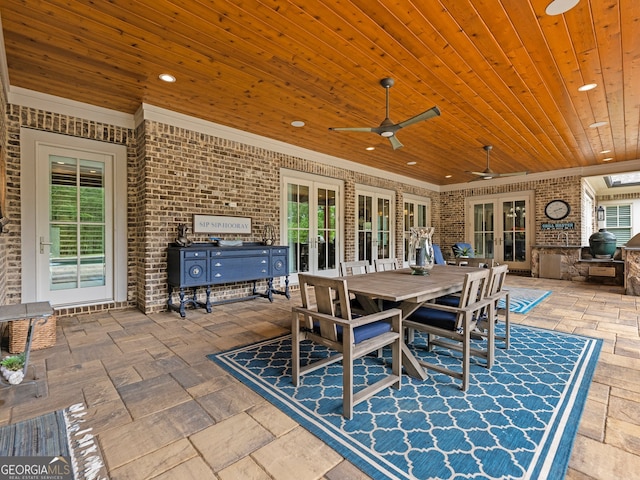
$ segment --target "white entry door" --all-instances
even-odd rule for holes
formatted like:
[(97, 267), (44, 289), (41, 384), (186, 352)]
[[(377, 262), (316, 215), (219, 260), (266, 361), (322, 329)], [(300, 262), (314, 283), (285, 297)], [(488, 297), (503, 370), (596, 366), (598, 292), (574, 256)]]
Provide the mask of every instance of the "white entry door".
[(54, 305), (83, 304), (113, 299), (113, 219), (111, 185), (113, 159), (108, 155), (85, 151), (79, 151), (52, 146), (42, 145), (38, 150), (36, 189), (36, 248), (37, 298), (49, 300)]
[(356, 260), (366, 260), (373, 265), (376, 259), (391, 259), (395, 254), (393, 217), (395, 219), (394, 213), (393, 194), (374, 190), (358, 189), (356, 193), (357, 202), (356, 207)]

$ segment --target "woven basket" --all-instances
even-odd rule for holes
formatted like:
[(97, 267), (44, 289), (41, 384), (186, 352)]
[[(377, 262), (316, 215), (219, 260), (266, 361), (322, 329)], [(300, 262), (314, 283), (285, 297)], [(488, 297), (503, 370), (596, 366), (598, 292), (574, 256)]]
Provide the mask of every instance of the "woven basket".
[[(31, 345), (31, 350), (37, 350), (50, 347), (56, 345), (56, 316), (52, 315), (48, 320), (46, 324), (41, 325), (41, 320), (37, 320), (34, 327)], [(9, 321), (9, 350), (10, 354), (23, 352), (25, 348), (27, 337), (29, 324), (29, 320)]]

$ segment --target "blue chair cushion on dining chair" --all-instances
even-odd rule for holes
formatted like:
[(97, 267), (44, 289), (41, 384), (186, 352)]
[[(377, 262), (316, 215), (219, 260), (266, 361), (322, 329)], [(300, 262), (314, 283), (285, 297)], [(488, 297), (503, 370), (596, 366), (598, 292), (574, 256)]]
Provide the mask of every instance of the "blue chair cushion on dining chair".
[[(391, 323), (382, 321), (379, 321), (364, 325), (353, 329), (354, 335), (354, 344), (358, 344), (366, 340), (391, 331), (392, 329)], [(336, 328), (337, 334), (340, 341), (342, 340), (342, 327), (338, 325)], [(314, 322), (314, 332), (318, 334), (320, 333), (319, 323)]]
[(438, 265), (446, 265), (446, 262), (442, 253), (440, 246), (436, 244), (433, 244), (432, 247), (433, 247), (434, 255), (434, 263)]
[(458, 307), (460, 303), (460, 297), (455, 295), (446, 295), (441, 297), (440, 297), (435, 300), (436, 303), (441, 305), (445, 305), (453, 307)]
[(420, 323), (452, 331), (455, 331), (457, 316), (456, 313), (443, 311), (426, 307), (420, 307), (409, 316), (407, 319)]

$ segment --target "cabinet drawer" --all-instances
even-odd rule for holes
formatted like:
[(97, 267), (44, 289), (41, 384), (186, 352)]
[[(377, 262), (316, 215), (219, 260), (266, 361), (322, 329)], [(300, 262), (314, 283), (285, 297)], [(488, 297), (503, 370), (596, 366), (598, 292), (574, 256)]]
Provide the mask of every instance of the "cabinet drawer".
[(182, 274), (181, 285), (186, 286), (197, 286), (204, 285), (207, 281), (207, 262), (206, 258), (191, 258), (184, 260), (184, 267), (182, 270)]
[(230, 250), (220, 249), (218, 250), (210, 250), (210, 257), (220, 257), (224, 258), (229, 257), (237, 257), (248, 258), (256, 256), (269, 256), (269, 249), (254, 249), (241, 251), (237, 249)]
[(183, 250), (184, 257), (185, 259), (190, 258), (206, 258), (207, 256), (207, 252), (205, 251), (199, 251), (201, 250), (195, 251), (185, 250), (184, 252)]
[(271, 266), (272, 266), (271, 273), (271, 277), (276, 277), (288, 275), (288, 265), (287, 261), (288, 259), (286, 255), (279, 255), (272, 257)]
[(269, 277), (269, 261), (268, 257), (252, 256), (254, 257), (244, 257), (212, 258), (209, 260), (210, 270), (210, 283), (215, 284), (221, 283), (243, 281), (263, 279)]

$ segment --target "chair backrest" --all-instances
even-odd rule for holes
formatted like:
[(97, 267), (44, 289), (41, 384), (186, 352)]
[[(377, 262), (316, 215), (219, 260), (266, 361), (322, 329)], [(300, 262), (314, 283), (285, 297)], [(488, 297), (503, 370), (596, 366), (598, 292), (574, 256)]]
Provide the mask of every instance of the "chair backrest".
[[(488, 269), (484, 269), (480, 270), (475, 270), (465, 274), (465, 278), (460, 296), (460, 300), (459, 307), (462, 308), (466, 307), (476, 302), (484, 299), (487, 293), (491, 271)], [(457, 322), (461, 322), (462, 318), (460, 315)], [(457, 326), (460, 327), (459, 323)]]
[(491, 272), (490, 277), (489, 283), (487, 289), (487, 296), (491, 296), (496, 294), (502, 291), (507, 276), (508, 270), (508, 265), (506, 264), (497, 266), (493, 266), (490, 271)]
[(465, 263), (466, 266), (479, 268), (479, 267), (484, 268), (492, 268), (495, 262), (493, 258), (473, 257), (474, 258), (462, 259), (458, 259), (458, 264)]
[(374, 259), (375, 267), (375, 271), (379, 272), (382, 271), (395, 270), (399, 268), (399, 264), (398, 260), (394, 258), (388, 259)]
[(356, 275), (368, 273), (371, 271), (371, 267), (370, 263), (366, 260), (358, 260), (360, 261), (355, 261), (341, 262), (340, 267), (341, 275), (343, 276)]
[[(314, 310), (318, 312), (352, 321), (352, 315), (350, 307), (346, 280), (305, 274), (298, 275), (302, 304), (305, 309)], [(305, 326), (309, 329), (319, 333), (323, 337), (333, 342), (338, 341), (338, 333), (335, 324), (319, 321), (317, 327), (313, 324), (311, 318), (309, 317)], [(311, 293), (314, 294), (315, 300), (311, 297)]]
[(465, 255), (471, 258), (475, 256), (473, 248), (471, 244), (463, 242), (457, 242), (452, 246), (452, 250), (455, 257), (460, 256), (462, 252), (466, 251)]
[(432, 247), (433, 247), (434, 255), (434, 263), (438, 265), (446, 265), (446, 262), (442, 253), (440, 246), (437, 244), (433, 244)]

